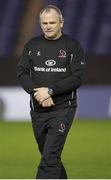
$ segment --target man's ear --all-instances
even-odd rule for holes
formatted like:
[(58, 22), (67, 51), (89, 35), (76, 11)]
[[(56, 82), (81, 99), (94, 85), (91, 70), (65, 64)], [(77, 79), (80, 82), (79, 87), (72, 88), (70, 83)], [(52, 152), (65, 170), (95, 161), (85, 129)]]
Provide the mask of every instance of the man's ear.
[(64, 24), (64, 19), (62, 19), (61, 22), (61, 28), (63, 28)]

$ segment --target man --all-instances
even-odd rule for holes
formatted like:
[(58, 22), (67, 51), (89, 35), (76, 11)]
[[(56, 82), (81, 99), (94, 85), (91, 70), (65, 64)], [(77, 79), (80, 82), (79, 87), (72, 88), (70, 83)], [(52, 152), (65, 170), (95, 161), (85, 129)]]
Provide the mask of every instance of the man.
[(62, 33), (62, 29), (64, 22), (61, 12), (57, 7), (52, 5), (49, 5), (40, 11), (40, 25), (43, 32), (43, 35), (36, 37), (32, 39), (25, 45), (24, 49), (23, 54), (19, 63), (18, 68), (18, 79), (20, 83), (24, 90), (30, 94), (30, 98), (31, 114), (32, 122), (34, 133), (41, 155), (41, 159), (36, 177), (38, 179), (67, 179), (66, 171), (61, 160), (61, 155), (65, 142), (67, 135), (73, 121), (77, 105), (76, 100), (76, 91), (80, 86), (82, 82), (85, 66), (85, 60), (83, 51), (79, 43), (68, 36)]

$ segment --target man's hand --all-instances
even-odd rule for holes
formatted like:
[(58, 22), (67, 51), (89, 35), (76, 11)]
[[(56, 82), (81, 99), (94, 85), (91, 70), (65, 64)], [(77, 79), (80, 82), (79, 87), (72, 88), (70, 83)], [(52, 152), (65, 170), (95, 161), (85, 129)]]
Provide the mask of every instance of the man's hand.
[(50, 97), (50, 95), (48, 93), (48, 88), (46, 87), (42, 87), (40, 88), (36, 88), (34, 89), (35, 91), (34, 95), (35, 99), (40, 103), (38, 104), (43, 104), (41, 103)]
[(43, 101), (42, 103), (42, 107), (50, 107), (55, 105), (52, 98), (50, 96), (49, 98)]

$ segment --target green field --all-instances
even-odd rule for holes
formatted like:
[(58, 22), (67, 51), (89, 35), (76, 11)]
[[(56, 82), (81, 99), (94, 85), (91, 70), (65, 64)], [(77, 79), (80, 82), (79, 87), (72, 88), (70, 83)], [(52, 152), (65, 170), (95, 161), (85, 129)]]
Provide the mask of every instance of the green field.
[[(88, 179), (102, 179), (111, 178), (111, 120), (89, 120), (91, 121), (85, 120), (76, 120), (73, 124), (67, 139), (65, 147), (62, 156), (63, 161), (70, 179), (83, 179), (81, 178)], [(30, 122), (11, 122), (11, 123), (0, 121), (0, 178), (3, 179), (7, 178), (8, 179), (31, 179), (35, 177), (37, 166), (40, 160), (40, 156), (33, 134), (31, 124)]]

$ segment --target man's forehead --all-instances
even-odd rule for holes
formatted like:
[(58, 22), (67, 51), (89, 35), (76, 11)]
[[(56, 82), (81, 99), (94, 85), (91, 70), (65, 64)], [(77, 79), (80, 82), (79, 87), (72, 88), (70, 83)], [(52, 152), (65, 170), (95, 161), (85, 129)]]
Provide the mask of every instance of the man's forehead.
[(45, 11), (41, 14), (41, 18), (43, 18), (43, 19), (47, 17), (54, 18), (59, 18), (59, 14), (55, 11), (57, 10), (51, 9), (49, 11)]

